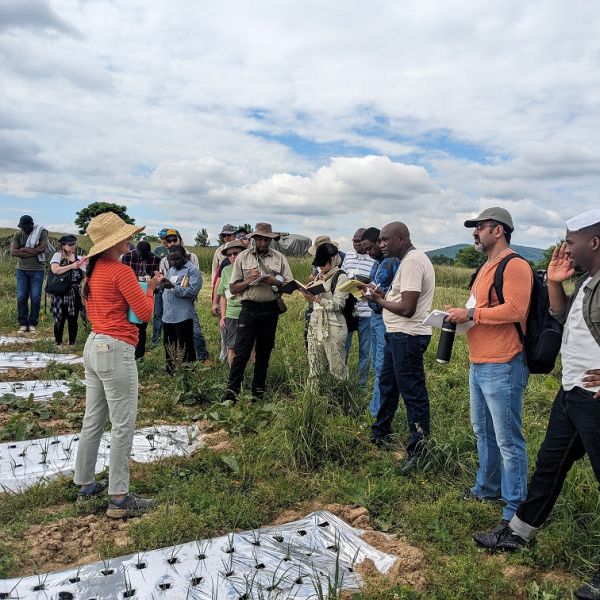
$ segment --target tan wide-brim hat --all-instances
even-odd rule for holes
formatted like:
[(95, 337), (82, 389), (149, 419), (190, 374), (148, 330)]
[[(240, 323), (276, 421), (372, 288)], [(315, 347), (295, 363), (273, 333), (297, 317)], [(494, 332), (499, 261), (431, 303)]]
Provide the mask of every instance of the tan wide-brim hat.
[(274, 239), (279, 239), (281, 235), (273, 232), (271, 223), (260, 222), (256, 224), (254, 231), (247, 236), (250, 238), (258, 236)]
[(221, 253), (225, 256), (227, 255), (227, 251), (232, 248), (237, 248), (241, 250), (245, 250), (246, 248), (243, 243), (239, 240), (234, 240), (232, 241), (227, 243), (222, 250)]
[(128, 224), (116, 214), (112, 212), (106, 212), (92, 218), (87, 228), (86, 233), (90, 238), (93, 244), (87, 256), (88, 258), (101, 253), (135, 234), (144, 230), (146, 226), (141, 226)]
[(325, 243), (333, 244), (334, 246), (338, 247), (337, 242), (331, 240), (329, 236), (322, 235), (316, 237), (313, 245), (308, 248), (308, 253), (315, 257), (317, 248), (321, 245)]

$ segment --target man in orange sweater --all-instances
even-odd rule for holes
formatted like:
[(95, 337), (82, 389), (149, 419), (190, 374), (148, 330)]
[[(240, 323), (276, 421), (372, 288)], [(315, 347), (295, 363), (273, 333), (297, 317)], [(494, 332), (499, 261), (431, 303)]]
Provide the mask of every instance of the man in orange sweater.
[(475, 324), (467, 332), (470, 365), (470, 405), (472, 426), (477, 439), (479, 465), (475, 484), (465, 496), (479, 500), (490, 500), (502, 498), (505, 503), (501, 520), (508, 522), (527, 495), (527, 458), (525, 441), (522, 432), (522, 400), (528, 377), (528, 370), (516, 322), (525, 330), (533, 282), (533, 271), (524, 260), (515, 259), (507, 263), (503, 279), (504, 304), (500, 304), (493, 286), (495, 272), (501, 260), (513, 252), (509, 245), (514, 226), (510, 213), (503, 208), (493, 207), (485, 210), (475, 219), (465, 221), (465, 227), (474, 228), (473, 236), (476, 249), (487, 255), (487, 260), (478, 273), (472, 286), (472, 294), (465, 308), (446, 307), (451, 322), (462, 323), (471, 321)]

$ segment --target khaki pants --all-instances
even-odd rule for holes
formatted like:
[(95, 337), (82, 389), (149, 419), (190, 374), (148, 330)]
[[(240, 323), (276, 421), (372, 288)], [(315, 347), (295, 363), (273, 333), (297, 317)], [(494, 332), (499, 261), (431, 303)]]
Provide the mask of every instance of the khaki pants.
[(138, 373), (134, 355), (135, 349), (132, 345), (109, 336), (92, 332), (87, 339), (84, 350), (84, 357), (86, 392), (86, 406), (76, 459), (74, 482), (78, 485), (91, 484), (95, 478), (95, 468), (100, 440), (107, 420), (111, 422), (111, 431), (108, 494), (113, 495), (126, 494), (129, 490), (129, 458), (131, 453), (137, 410), (138, 388)]
[(312, 318), (309, 324), (307, 337), (308, 345), (309, 375), (308, 384), (313, 391), (318, 386), (318, 377), (328, 371), (337, 379), (344, 380), (348, 378), (348, 368), (345, 362), (345, 343), (347, 335), (347, 327), (337, 319), (330, 319), (328, 326), (328, 335), (324, 338), (318, 334)]

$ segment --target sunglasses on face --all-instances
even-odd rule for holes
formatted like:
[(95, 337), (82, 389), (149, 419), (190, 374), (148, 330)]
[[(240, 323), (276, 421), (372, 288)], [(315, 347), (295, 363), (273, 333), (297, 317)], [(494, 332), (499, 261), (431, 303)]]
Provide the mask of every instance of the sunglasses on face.
[(176, 243), (178, 242), (178, 238), (172, 238), (170, 239), (166, 239), (165, 242), (171, 244)]

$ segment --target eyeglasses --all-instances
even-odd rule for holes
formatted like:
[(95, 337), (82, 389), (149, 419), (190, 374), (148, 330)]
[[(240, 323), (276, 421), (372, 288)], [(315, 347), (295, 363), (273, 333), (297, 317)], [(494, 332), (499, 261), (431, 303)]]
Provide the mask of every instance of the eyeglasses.
[(240, 253), (238, 252), (228, 252), (226, 255), (227, 257), (236, 256)]
[(494, 229), (497, 225), (483, 222), (482, 223), (478, 223), (475, 227), (475, 231), (480, 231), (486, 228)]

